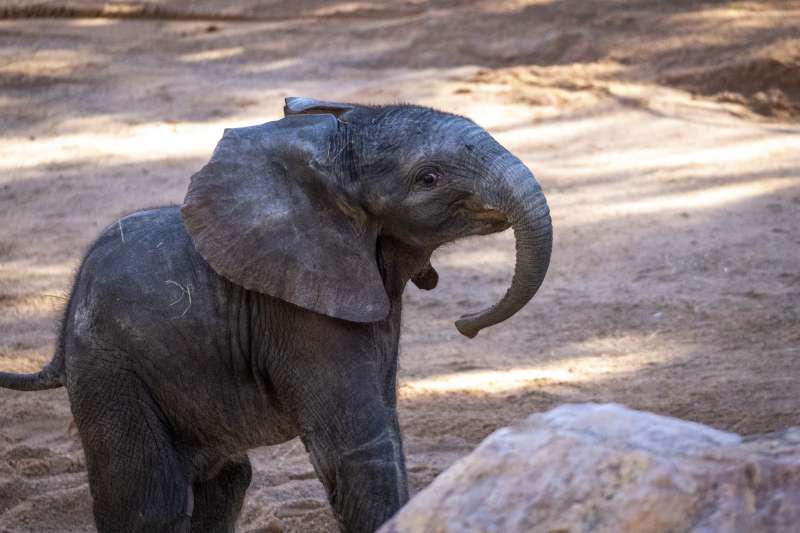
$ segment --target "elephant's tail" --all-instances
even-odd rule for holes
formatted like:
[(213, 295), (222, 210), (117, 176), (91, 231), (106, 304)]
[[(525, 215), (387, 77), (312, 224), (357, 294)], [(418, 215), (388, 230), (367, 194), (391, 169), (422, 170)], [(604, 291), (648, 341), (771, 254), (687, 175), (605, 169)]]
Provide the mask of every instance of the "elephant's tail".
[(18, 374), (14, 373), (0, 372), (0, 387), (5, 388), (22, 391), (33, 391), (57, 388), (64, 386), (64, 369), (63, 356), (59, 348), (52, 360), (43, 368), (39, 372), (28, 374)]

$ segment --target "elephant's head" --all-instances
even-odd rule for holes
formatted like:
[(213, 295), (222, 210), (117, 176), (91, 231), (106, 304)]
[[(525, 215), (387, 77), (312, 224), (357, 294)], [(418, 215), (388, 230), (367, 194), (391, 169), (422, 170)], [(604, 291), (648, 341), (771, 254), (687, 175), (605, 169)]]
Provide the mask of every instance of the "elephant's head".
[[(516, 267), (510, 288), (498, 303), (483, 311), (461, 317), (455, 324), (461, 333), (472, 338), (482, 329), (511, 317), (533, 297), (545, 277), (551, 252), (552, 232), (548, 207), (541, 189), (531, 172), (481, 128), (466, 118), (421, 107), (402, 105), (373, 107), (317, 101), (305, 98), (287, 98), (284, 119), (252, 127), (226, 130), (209, 163), (193, 176), (182, 210), (183, 219), (198, 251), (217, 272), (237, 284), (323, 314), (354, 322), (371, 322), (386, 319), (390, 307), (376, 259), (376, 242), (381, 234), (428, 253), (440, 245), (466, 236), (493, 233), (513, 226), (516, 239)], [(425, 289), (436, 285), (436, 272), (429, 266), (418, 272), (413, 281)]]

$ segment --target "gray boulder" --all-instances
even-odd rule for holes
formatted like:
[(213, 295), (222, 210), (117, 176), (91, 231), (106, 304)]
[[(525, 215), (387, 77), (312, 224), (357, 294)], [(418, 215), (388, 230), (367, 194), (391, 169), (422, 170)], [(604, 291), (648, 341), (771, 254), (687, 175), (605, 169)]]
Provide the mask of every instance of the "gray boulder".
[(743, 532), (800, 532), (800, 427), (779, 433), (747, 438), (683, 420), (632, 410), (616, 404), (563, 405), (545, 413), (533, 415), (514, 427), (500, 429), (484, 440), (475, 451), (444, 472), (380, 529), (380, 533), (546, 532), (552, 533), (605, 532)]

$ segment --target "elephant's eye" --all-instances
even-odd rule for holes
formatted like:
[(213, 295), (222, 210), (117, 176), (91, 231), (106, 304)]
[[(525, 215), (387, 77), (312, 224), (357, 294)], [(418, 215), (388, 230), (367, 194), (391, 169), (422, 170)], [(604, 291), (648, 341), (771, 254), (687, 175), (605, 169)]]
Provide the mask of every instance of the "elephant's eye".
[(439, 175), (436, 171), (430, 170), (426, 170), (418, 175), (416, 179), (416, 183), (420, 186), (424, 188), (431, 188), (436, 185), (439, 179)]

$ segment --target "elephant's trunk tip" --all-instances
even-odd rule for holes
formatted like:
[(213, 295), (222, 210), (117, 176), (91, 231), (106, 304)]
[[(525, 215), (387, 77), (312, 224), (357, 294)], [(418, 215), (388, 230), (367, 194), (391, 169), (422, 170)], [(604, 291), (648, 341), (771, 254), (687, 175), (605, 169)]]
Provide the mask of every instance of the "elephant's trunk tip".
[(470, 320), (471, 315), (464, 315), (455, 322), (455, 326), (458, 331), (463, 335), (471, 339), (476, 337), (482, 328), (476, 325), (474, 321)]

